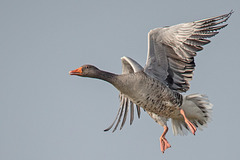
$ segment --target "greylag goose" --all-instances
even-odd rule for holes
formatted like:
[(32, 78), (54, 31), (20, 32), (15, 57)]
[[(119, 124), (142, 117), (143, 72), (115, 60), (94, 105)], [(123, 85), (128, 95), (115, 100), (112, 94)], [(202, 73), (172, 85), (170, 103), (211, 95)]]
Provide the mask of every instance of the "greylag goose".
[(175, 25), (168, 27), (158, 28), (151, 30), (148, 34), (148, 52), (146, 64), (144, 68), (134, 60), (128, 57), (121, 57), (122, 67), (122, 74), (119, 75), (101, 70), (94, 66), (90, 65), (84, 65), (79, 68), (69, 72), (70, 75), (75, 75), (83, 77), (97, 78), (109, 82), (120, 91), (120, 106), (116, 118), (110, 127), (104, 130), (106, 131), (110, 130), (116, 122), (113, 132), (114, 132), (122, 119), (122, 123), (120, 129), (124, 126), (127, 116), (128, 111), (130, 110), (130, 124), (132, 124), (134, 117), (134, 107), (135, 105), (139, 119), (140, 116), (140, 107), (144, 109), (154, 120), (164, 128), (163, 134), (160, 137), (160, 148), (163, 153), (167, 148), (171, 147), (165, 136), (168, 131), (167, 121), (171, 118), (172, 127), (174, 135), (186, 135), (188, 131), (195, 135), (197, 128), (201, 129), (207, 125), (211, 118), (212, 105), (205, 95), (199, 94), (182, 95), (182, 93), (188, 91), (190, 86), (189, 82), (192, 78), (195, 65), (194, 58), (197, 52), (203, 49), (203, 45), (210, 43), (210, 40), (206, 39), (214, 36), (220, 32), (217, 31), (227, 26), (224, 22), (226, 22), (233, 12), (232, 10), (230, 13), (215, 17), (192, 22)]

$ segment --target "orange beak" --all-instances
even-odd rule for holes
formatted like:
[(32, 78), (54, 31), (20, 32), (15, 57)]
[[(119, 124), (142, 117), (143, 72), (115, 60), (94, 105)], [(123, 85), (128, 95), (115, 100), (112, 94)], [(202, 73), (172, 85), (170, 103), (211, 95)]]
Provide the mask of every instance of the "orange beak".
[(79, 68), (71, 71), (69, 71), (70, 76), (71, 75), (82, 75), (82, 67)]

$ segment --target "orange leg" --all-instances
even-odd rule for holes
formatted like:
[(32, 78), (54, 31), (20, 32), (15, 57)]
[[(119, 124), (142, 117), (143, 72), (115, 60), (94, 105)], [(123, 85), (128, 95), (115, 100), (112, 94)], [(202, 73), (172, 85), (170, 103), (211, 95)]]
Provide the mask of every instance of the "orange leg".
[(168, 131), (168, 128), (165, 124), (164, 129), (164, 131), (162, 135), (160, 137), (160, 147), (163, 154), (166, 149), (171, 147), (171, 145), (170, 145), (165, 137), (165, 136)]
[(196, 128), (190, 121), (189, 121), (185, 115), (184, 111), (182, 110), (184, 109), (180, 109), (180, 113), (183, 115), (185, 122), (188, 126), (190, 129), (193, 135), (194, 134), (195, 136)]

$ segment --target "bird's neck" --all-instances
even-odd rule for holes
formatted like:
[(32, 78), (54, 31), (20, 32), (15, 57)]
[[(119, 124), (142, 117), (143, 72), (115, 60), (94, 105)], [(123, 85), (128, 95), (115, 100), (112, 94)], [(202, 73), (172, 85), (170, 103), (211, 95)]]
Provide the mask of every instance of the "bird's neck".
[(97, 78), (108, 82), (114, 85), (114, 84), (118, 83), (116, 82), (117, 80), (118, 75), (116, 74), (101, 70), (99, 70), (99, 72), (97, 76), (98, 77), (94, 77), (92, 78)]
[(119, 75), (112, 73), (100, 70), (99, 69), (99, 73), (98, 71), (97, 77), (93, 77), (91, 78), (96, 78), (106, 81), (110, 83), (117, 89), (121, 92), (124, 92), (124, 90), (128, 84), (129, 80), (127, 75), (126, 74), (122, 75), (124, 74)]

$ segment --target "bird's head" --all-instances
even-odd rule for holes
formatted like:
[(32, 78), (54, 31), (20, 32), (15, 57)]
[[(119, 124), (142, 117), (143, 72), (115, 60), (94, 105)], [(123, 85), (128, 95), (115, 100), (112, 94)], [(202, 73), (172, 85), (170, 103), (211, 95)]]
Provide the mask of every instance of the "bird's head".
[(69, 72), (70, 75), (75, 75), (85, 77), (89, 77), (96, 78), (98, 75), (100, 70), (96, 67), (91, 65), (84, 65), (76, 69)]

